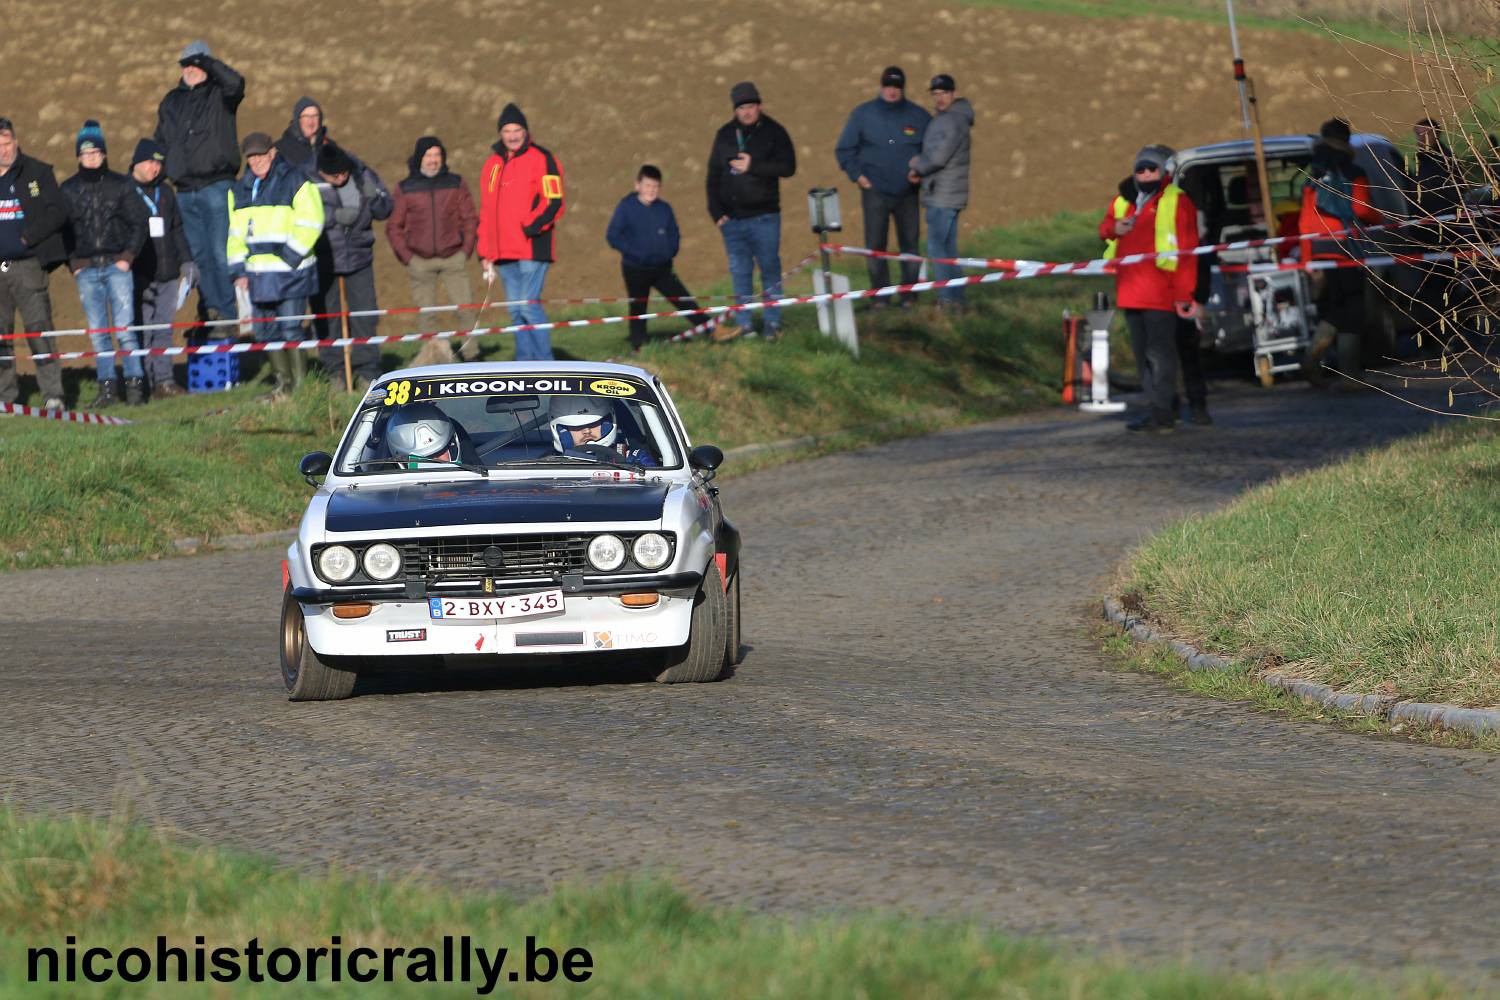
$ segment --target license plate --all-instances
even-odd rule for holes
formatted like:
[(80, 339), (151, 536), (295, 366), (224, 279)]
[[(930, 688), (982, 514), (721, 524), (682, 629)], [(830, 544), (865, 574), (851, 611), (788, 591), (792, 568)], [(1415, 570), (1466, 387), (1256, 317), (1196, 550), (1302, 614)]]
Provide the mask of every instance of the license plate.
[(481, 598), (429, 598), (429, 612), (431, 620), (497, 620), (560, 613), (565, 610), (562, 591), (558, 589), (528, 594)]

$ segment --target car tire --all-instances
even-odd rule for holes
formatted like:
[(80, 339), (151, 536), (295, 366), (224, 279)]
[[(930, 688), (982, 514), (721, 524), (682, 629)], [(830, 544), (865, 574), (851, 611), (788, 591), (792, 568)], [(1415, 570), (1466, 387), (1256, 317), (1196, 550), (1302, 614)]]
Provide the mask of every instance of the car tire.
[(689, 640), (681, 646), (666, 651), (662, 668), (654, 678), (661, 683), (697, 683), (717, 680), (725, 670), (728, 621), (726, 593), (716, 559), (710, 559), (700, 587), (694, 598)]
[(280, 663), (283, 678), (290, 701), (317, 701), (346, 699), (352, 694), (358, 675), (353, 671), (333, 667), (320, 658), (309, 644), (301, 605), (288, 590), (284, 596), (281, 620)]
[(738, 565), (731, 577), (726, 595), (727, 637), (724, 663), (727, 668), (733, 667), (740, 662), (741, 639), (740, 572)]

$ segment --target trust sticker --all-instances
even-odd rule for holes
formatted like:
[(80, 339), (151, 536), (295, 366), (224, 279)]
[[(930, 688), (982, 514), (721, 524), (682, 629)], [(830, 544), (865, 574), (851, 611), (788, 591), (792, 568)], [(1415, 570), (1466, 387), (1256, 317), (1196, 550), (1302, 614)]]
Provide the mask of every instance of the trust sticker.
[(426, 628), (415, 628), (412, 629), (386, 630), (386, 642), (413, 642), (426, 640)]

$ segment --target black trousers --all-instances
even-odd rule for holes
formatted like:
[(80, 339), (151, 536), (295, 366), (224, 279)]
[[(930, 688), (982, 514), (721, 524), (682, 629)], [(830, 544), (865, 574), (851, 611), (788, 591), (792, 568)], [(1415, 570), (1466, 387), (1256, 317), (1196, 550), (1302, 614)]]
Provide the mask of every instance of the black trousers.
[[(919, 195), (916, 189), (902, 197), (893, 197), (871, 189), (861, 189), (865, 244), (867, 248), (883, 251), (887, 250), (890, 223), (894, 220), (898, 248), (901, 253), (918, 254), (920, 231)], [(889, 262), (886, 258), (871, 257), (866, 260), (871, 287), (882, 287), (890, 284)], [(902, 284), (917, 282), (921, 264), (915, 261), (903, 261), (901, 265)], [(914, 299), (909, 293), (905, 298)]]
[(1174, 312), (1166, 310), (1125, 309), (1125, 317), (1144, 392), (1153, 417), (1166, 424), (1176, 420), (1172, 406), (1178, 375), (1177, 318)]
[(1207, 388), (1203, 372), (1199, 331), (1195, 320), (1177, 318), (1176, 337), (1176, 348), (1186, 395), (1190, 404), (1206, 404)]
[[(669, 264), (653, 267), (641, 268), (622, 263), (622, 272), (627, 294), (630, 298), (629, 311), (631, 315), (637, 315), (645, 312), (650, 292), (654, 288), (669, 300), (675, 309), (695, 309), (699, 307)], [(645, 345), (647, 338), (647, 320), (630, 320), (629, 325), (629, 342), (634, 349)], [(688, 317), (689, 326), (694, 325), (698, 321)]]
[(1338, 268), (1320, 272), (1321, 285), (1316, 296), (1319, 319), (1331, 323), (1340, 333), (1361, 333), (1366, 321), (1364, 295), (1366, 279), (1364, 268)]
[[(342, 312), (345, 308), (340, 286), (340, 278), (346, 288), (349, 311), (378, 309), (373, 265), (347, 275), (321, 274), (322, 291), (310, 297), (308, 310), (315, 314)], [(378, 345), (370, 344), (351, 345), (351, 370), (355, 377), (373, 381), (382, 372)], [(319, 358), (329, 379), (337, 385), (343, 385), (343, 347), (324, 347), (319, 349)], [(343, 320), (338, 317), (313, 320), (313, 329), (318, 340), (343, 337)], [(364, 337), (377, 335), (378, 316), (350, 317), (348, 323), (349, 337)]]

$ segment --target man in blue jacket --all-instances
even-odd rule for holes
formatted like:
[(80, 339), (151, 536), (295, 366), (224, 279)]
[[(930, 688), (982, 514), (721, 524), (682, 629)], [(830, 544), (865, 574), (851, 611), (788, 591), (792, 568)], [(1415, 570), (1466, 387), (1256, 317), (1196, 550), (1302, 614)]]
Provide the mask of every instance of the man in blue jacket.
[[(887, 250), (889, 224), (894, 218), (898, 247), (902, 253), (919, 254), (919, 187), (909, 179), (910, 160), (921, 153), (924, 134), (931, 116), (926, 110), (905, 98), (905, 75), (899, 66), (889, 66), (881, 75), (879, 96), (857, 106), (851, 113), (837, 141), (836, 154), (839, 166), (861, 190), (866, 247), (882, 251)], [(872, 256), (866, 261), (872, 288), (890, 284), (888, 260)], [(902, 262), (903, 284), (916, 282), (920, 265), (914, 261)], [(887, 305), (888, 299), (879, 297), (868, 300), (875, 309)], [(915, 295), (903, 295), (903, 306), (914, 303)]]
[[(676, 309), (697, 309), (696, 303), (673, 269), (673, 261), (679, 249), (680, 233), (671, 205), (659, 198), (663, 175), (656, 166), (645, 163), (638, 172), (634, 192), (620, 199), (605, 234), (608, 244), (622, 255), (622, 272), (628, 296), (630, 316), (645, 313), (650, 291), (654, 288), (669, 300)], [(629, 341), (633, 350), (638, 351), (646, 342), (647, 320), (629, 321)]]

